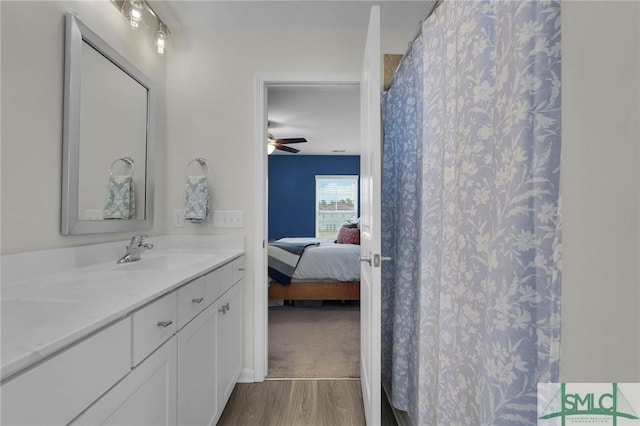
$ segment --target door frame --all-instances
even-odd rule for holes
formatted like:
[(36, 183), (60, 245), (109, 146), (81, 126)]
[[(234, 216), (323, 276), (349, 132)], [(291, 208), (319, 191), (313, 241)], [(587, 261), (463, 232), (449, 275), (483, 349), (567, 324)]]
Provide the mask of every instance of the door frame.
[(329, 85), (334, 86), (345, 85), (360, 86), (360, 75), (356, 73), (284, 73), (256, 73), (255, 82), (255, 114), (254, 131), (255, 157), (254, 161), (255, 175), (254, 187), (255, 197), (255, 216), (253, 246), (255, 259), (253, 272), (254, 280), (254, 320), (253, 325), (254, 363), (254, 382), (263, 382), (268, 372), (268, 297), (267, 288), (268, 284), (266, 244), (268, 240), (268, 188), (267, 145), (265, 141), (267, 130), (267, 91), (270, 86), (316, 86)]

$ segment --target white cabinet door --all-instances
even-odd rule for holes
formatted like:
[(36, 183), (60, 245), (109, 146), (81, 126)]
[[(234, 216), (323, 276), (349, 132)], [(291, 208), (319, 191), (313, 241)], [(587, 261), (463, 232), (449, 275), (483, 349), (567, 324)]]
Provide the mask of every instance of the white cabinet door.
[(182, 329), (178, 334), (178, 424), (203, 426), (216, 424), (239, 376), (243, 362), (243, 301), (241, 280)]
[(243, 363), (243, 280), (241, 280), (222, 296), (216, 304), (219, 318), (218, 323), (218, 340), (217, 344), (218, 354), (218, 399), (220, 407), (224, 407), (238, 379)]
[(108, 425), (151, 426), (176, 425), (176, 407), (177, 403), (176, 386), (177, 347), (176, 338), (172, 337), (137, 367), (119, 383), (108, 392), (71, 424), (76, 425)]
[(1, 424), (17, 426), (22, 425), (36, 426), (40, 425), (67, 424), (120, 380), (130, 372), (131, 362), (131, 322), (129, 317), (70, 347), (46, 361), (35, 366), (19, 376), (4, 383), (1, 389)]
[(214, 303), (197, 316), (178, 333), (178, 425), (195, 425), (202, 426), (215, 424), (220, 411), (218, 403), (216, 383), (218, 378), (216, 369), (217, 359), (216, 345), (218, 325), (218, 304)]

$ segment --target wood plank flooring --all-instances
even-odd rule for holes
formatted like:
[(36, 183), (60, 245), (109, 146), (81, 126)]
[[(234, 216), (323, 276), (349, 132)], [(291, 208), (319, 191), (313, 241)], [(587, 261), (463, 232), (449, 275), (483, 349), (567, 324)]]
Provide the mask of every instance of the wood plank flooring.
[(270, 425), (277, 426), (314, 426), (361, 425), (365, 424), (360, 385), (358, 380), (271, 380), (260, 383), (237, 384), (217, 425), (226, 426)]
[[(365, 425), (365, 419), (359, 380), (268, 380), (261, 383), (237, 383), (218, 423), (219, 426), (251, 426), (255, 425), (292, 426), (356, 426)], [(389, 407), (383, 403), (382, 417), (384, 425), (396, 425)]]

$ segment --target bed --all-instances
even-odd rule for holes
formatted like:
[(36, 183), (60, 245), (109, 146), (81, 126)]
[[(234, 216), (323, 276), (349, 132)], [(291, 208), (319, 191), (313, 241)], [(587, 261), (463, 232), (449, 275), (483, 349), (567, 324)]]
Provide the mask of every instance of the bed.
[[(268, 294), (269, 300), (360, 300), (360, 246), (355, 244), (336, 244), (333, 239), (299, 238), (283, 238), (275, 242), (309, 245), (304, 250), (294, 271), (289, 284), (285, 285), (270, 278)], [(271, 244), (268, 250), (272, 250)]]

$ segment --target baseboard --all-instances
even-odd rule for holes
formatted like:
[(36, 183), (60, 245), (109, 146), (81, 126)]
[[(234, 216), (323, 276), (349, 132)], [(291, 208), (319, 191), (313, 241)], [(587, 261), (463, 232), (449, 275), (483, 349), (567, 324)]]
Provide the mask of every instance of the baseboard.
[(244, 369), (243, 369), (238, 379), (238, 383), (254, 383), (255, 381), (255, 373), (254, 369), (246, 368)]
[(264, 381), (360, 381), (360, 378), (329, 377), (308, 377), (310, 378), (302, 377), (298, 377), (288, 378), (284, 377), (278, 378), (271, 378), (267, 377)]
[(395, 408), (391, 402), (390, 393), (386, 384), (383, 382), (382, 386), (384, 395), (387, 399), (392, 410), (395, 419), (398, 426), (412, 426), (412, 422), (408, 415), (408, 413), (402, 410)]

